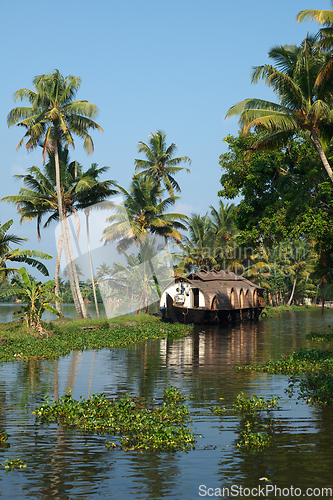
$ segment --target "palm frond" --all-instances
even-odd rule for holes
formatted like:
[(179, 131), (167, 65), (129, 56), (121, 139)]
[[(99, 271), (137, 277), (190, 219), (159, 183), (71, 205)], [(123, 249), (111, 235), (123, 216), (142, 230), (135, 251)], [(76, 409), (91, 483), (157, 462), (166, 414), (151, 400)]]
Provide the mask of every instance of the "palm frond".
[(329, 10), (307, 9), (308, 10), (303, 10), (298, 13), (296, 17), (297, 22), (310, 21), (314, 21), (320, 24), (327, 25), (332, 25), (333, 23), (333, 11)]

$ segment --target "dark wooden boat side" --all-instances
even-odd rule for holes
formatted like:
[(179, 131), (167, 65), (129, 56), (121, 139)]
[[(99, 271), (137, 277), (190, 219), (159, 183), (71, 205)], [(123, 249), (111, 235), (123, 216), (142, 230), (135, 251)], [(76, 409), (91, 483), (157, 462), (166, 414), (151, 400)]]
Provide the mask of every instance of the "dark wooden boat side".
[(226, 310), (208, 309), (203, 307), (193, 308), (189, 308), (181, 306), (177, 306), (173, 304), (173, 298), (167, 293), (166, 302), (166, 317), (173, 322), (176, 322), (190, 324), (194, 323), (197, 324), (215, 324), (226, 325), (233, 322), (248, 320), (258, 320), (259, 317), (264, 307), (259, 305), (258, 307), (242, 309), (224, 309)]

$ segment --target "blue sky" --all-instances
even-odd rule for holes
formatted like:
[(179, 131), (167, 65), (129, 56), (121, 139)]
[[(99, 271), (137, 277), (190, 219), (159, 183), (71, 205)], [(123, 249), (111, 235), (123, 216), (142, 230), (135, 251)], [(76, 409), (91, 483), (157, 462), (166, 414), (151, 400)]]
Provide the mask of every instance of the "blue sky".
[[(319, 28), (313, 23), (296, 23), (295, 16), (301, 9), (331, 9), (329, 0), (257, 0), (253, 2), (238, 0), (231, 2), (224, 0), (165, 0), (96, 0), (92, 2), (74, 0), (1, 2), (1, 27), (2, 67), (0, 113), (1, 168), (0, 197), (17, 193), (21, 185), (12, 175), (24, 173), (29, 166), (42, 164), (40, 150), (27, 154), (24, 146), (17, 152), (16, 147), (23, 135), (21, 128), (7, 129), (6, 115), (15, 106), (12, 93), (22, 87), (32, 88), (33, 76), (58, 69), (65, 77), (69, 74), (82, 77), (82, 84), (77, 98), (88, 99), (100, 108), (98, 120), (105, 133), (94, 133), (95, 153), (87, 157), (79, 139), (71, 156), (88, 168), (92, 162), (111, 167), (108, 176), (127, 188), (133, 175), (138, 141), (146, 141), (150, 133), (160, 129), (167, 133), (167, 142), (178, 144), (177, 155), (192, 158), (191, 174), (180, 173), (177, 178), (182, 190), (182, 198), (175, 210), (189, 214), (195, 212), (204, 214), (211, 205), (217, 206), (220, 176), (219, 155), (227, 150), (222, 138), (238, 132), (237, 118), (224, 120), (225, 114), (232, 105), (248, 97), (272, 98), (270, 91), (261, 84), (254, 86), (250, 83), (251, 67), (267, 63), (267, 53), (270, 47), (290, 43), (300, 44), (308, 32), (315, 33)], [(0, 203), (0, 223), (14, 218), (13, 232), (30, 239), (26, 247), (56, 254), (54, 227), (43, 231), (41, 243), (37, 243), (35, 222), (21, 226), (14, 206)]]

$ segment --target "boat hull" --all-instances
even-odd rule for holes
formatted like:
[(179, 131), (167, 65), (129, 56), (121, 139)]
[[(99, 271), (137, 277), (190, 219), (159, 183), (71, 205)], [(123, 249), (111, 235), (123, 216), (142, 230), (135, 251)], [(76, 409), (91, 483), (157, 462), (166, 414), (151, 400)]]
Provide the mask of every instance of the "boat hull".
[(171, 296), (167, 294), (166, 310), (162, 311), (165, 320), (188, 324), (217, 324), (226, 325), (233, 322), (248, 320), (258, 320), (259, 317), (263, 309), (263, 307), (250, 308), (246, 309), (219, 310), (215, 309), (210, 310), (205, 308), (190, 308), (174, 305)]

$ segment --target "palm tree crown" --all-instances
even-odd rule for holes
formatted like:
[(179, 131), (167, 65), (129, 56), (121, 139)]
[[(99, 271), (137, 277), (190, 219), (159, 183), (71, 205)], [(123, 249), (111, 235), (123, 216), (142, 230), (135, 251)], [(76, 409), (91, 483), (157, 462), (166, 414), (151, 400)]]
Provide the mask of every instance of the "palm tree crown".
[(69, 75), (65, 78), (57, 69), (54, 73), (36, 76), (33, 81), (35, 91), (23, 88), (14, 93), (14, 100), (28, 100), (31, 106), (27, 107), (17, 107), (11, 110), (6, 118), (9, 127), (15, 125), (24, 127), (27, 131), (18, 145), (18, 149), (26, 138), (26, 147), (28, 151), (43, 143), (43, 155), (57, 140), (66, 147), (70, 145), (74, 147), (73, 135), (77, 135), (84, 139), (84, 149), (90, 154), (93, 150), (93, 142), (91, 137), (88, 133), (89, 129), (103, 130), (93, 119), (98, 113), (98, 107), (85, 100), (73, 100), (81, 84), (81, 78)]
[[(36, 219), (38, 239), (40, 236), (41, 223), (44, 216), (48, 216), (43, 227), (47, 227), (54, 220), (59, 221), (59, 210), (56, 190), (55, 167), (55, 155), (51, 150), (48, 154), (49, 159), (44, 168), (44, 172), (35, 166), (29, 168), (27, 174), (15, 175), (17, 179), (22, 179), (25, 187), (21, 188), (18, 195), (7, 196), (0, 200), (18, 205), (18, 211), (21, 215), (21, 221)], [(99, 181), (100, 175), (106, 171), (108, 167), (99, 168), (94, 162), (87, 171), (83, 173), (81, 164), (75, 161), (70, 161), (69, 153), (67, 149), (58, 150), (61, 184), (61, 194), (63, 213), (66, 218), (80, 210), (104, 200), (119, 191), (114, 189), (115, 181)]]
[(125, 250), (130, 246), (132, 242), (138, 242), (141, 236), (149, 233), (161, 236), (179, 243), (181, 242), (182, 236), (178, 229), (186, 230), (186, 226), (181, 221), (188, 219), (185, 215), (174, 213), (164, 213), (166, 208), (174, 204), (177, 197), (171, 196), (160, 202), (158, 200), (159, 191), (157, 186), (153, 179), (148, 177), (141, 178), (134, 175), (129, 191), (122, 188), (120, 190), (124, 196), (124, 201), (118, 205), (110, 202), (110, 207), (114, 213), (106, 219), (110, 225), (105, 228), (103, 237), (106, 242), (118, 241), (118, 250)]
[[(182, 163), (187, 163), (191, 164), (191, 160), (186, 156), (178, 157), (174, 158), (173, 156), (177, 147), (173, 142), (169, 147), (166, 143), (166, 135), (163, 131), (158, 131), (150, 136), (149, 144), (140, 141), (138, 147), (138, 153), (144, 153), (147, 159), (146, 160), (138, 159), (135, 160), (136, 172), (139, 176), (151, 176), (156, 182), (160, 191), (162, 182), (170, 195), (173, 196), (175, 191), (180, 192), (181, 190), (173, 175), (185, 168), (178, 166)], [(185, 169), (189, 174), (189, 168)], [(159, 199), (161, 200), (161, 195)]]
[(211, 205), (210, 207), (211, 211), (211, 226), (216, 238), (215, 245), (216, 246), (227, 243), (237, 232), (237, 228), (235, 220), (236, 207), (233, 203), (229, 205), (228, 202), (225, 206), (221, 199), (219, 202), (219, 209), (217, 209)]
[(325, 154), (324, 149), (325, 140), (330, 140), (333, 130), (333, 86), (331, 80), (325, 79), (319, 82), (318, 76), (326, 64), (328, 55), (317, 46), (315, 37), (307, 37), (300, 47), (287, 45), (273, 48), (269, 51), (269, 55), (276, 63), (276, 67), (269, 65), (258, 66), (253, 69), (252, 78), (253, 83), (263, 80), (278, 96), (279, 103), (270, 102), (259, 99), (247, 99), (230, 108), (226, 116), (240, 115), (240, 124), (245, 135), (253, 128), (263, 129), (268, 133), (251, 148), (256, 149), (285, 145), (296, 134), (301, 131), (309, 133), (317, 149), (323, 164), (332, 182), (333, 182), (333, 173)]
[[(318, 43), (322, 48), (331, 49), (333, 42), (333, 10), (328, 10), (308, 9), (299, 12), (296, 17), (297, 22), (308, 21), (314, 21), (323, 26), (324, 27), (319, 30), (320, 40)], [(333, 7), (333, 1), (331, 0), (331, 4)]]

